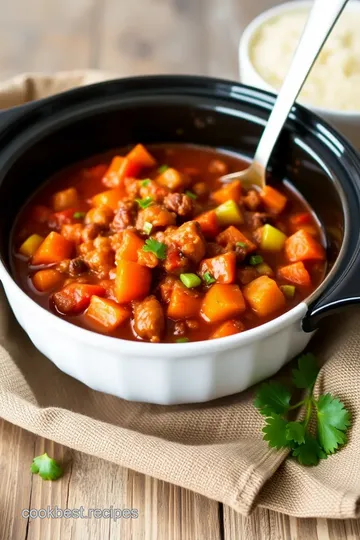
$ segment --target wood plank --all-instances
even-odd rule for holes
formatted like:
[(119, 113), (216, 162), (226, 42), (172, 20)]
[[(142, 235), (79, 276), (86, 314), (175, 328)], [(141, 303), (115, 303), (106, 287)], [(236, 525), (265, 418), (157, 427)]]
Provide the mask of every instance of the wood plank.
[(95, 8), (99, 0), (32, 0), (31, 5), (25, 0), (11, 0), (1, 12), (0, 23), (0, 77), (4, 79), (20, 72), (35, 71), (49, 71), (64, 70), (90, 67), (90, 61), (92, 53), (91, 36), (94, 32), (98, 15)]
[(102, 24), (102, 39), (99, 66), (107, 71), (114, 71), (123, 75), (130, 75), (164, 73), (204, 73), (206, 63), (204, 59), (205, 50), (203, 45), (202, 8), (204, 0), (146, 0), (136, 1), (132, 0), (112, 1), (108, 0), (105, 5), (105, 12)]

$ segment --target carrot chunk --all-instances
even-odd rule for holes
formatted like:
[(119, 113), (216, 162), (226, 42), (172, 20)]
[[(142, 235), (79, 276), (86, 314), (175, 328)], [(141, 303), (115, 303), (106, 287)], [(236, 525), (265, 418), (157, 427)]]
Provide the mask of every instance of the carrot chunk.
[(188, 177), (180, 172), (173, 168), (168, 168), (163, 173), (156, 177), (156, 182), (162, 186), (166, 187), (172, 191), (177, 191), (185, 188), (188, 184)]
[(114, 188), (120, 186), (120, 179), (121, 173), (125, 158), (121, 156), (114, 156), (110, 164), (102, 178), (102, 183), (106, 186), (110, 188)]
[(247, 253), (256, 250), (256, 245), (250, 240), (241, 232), (235, 227), (231, 225), (217, 236), (216, 240), (221, 246), (233, 245), (233, 246), (239, 243), (241, 244), (245, 244)]
[(103, 327), (107, 331), (112, 331), (119, 326), (129, 318), (131, 314), (130, 310), (118, 304), (112, 300), (99, 297), (95, 295), (91, 297), (90, 304), (85, 314), (86, 317), (91, 319)]
[(198, 222), (200, 226), (201, 230), (205, 237), (214, 237), (218, 234), (220, 229), (218, 221), (216, 214), (213, 209), (209, 211), (204, 213), (198, 216), (193, 220)]
[(232, 251), (207, 259), (203, 260), (200, 265), (199, 271), (202, 276), (207, 272), (210, 272), (211, 276), (216, 279), (217, 283), (223, 283), (227, 284), (235, 282), (236, 272), (236, 253)]
[(137, 234), (130, 230), (123, 231), (122, 240), (121, 244), (119, 248), (116, 252), (116, 258), (117, 260), (121, 259), (130, 261), (137, 262), (138, 258), (138, 250), (144, 246), (144, 242)]
[(245, 300), (241, 291), (238, 285), (224, 284), (214, 284), (206, 294), (202, 303), (201, 314), (206, 321), (211, 323), (218, 322), (235, 317), (236, 317), (246, 310)]
[(140, 168), (150, 168), (156, 166), (156, 160), (147, 150), (142, 144), (138, 144), (127, 154), (127, 158), (134, 163)]
[(278, 276), (292, 283), (302, 286), (311, 287), (311, 278), (309, 273), (305, 267), (303, 262), (300, 261), (283, 267), (278, 270)]
[(321, 261), (325, 259), (325, 250), (317, 240), (308, 232), (302, 229), (301, 229), (288, 238), (285, 243), (285, 253), (289, 262), (295, 262), (309, 260), (319, 260)]
[(55, 288), (62, 283), (63, 277), (61, 273), (54, 269), (46, 269), (37, 271), (33, 276), (32, 281), (34, 286), (38, 291), (42, 292), (49, 291)]
[(75, 315), (80, 313), (86, 309), (89, 306), (92, 295), (100, 296), (104, 296), (106, 291), (103, 287), (97, 285), (78, 283), (71, 283), (60, 291), (53, 294), (52, 299), (58, 311), (64, 314)]
[(69, 258), (72, 252), (73, 248), (73, 243), (68, 240), (61, 235), (53, 231), (45, 238), (45, 239), (33, 255), (31, 263), (34, 265), (58, 263), (65, 259)]
[(233, 200), (238, 203), (241, 198), (241, 182), (238, 179), (226, 185), (214, 192), (211, 197), (219, 205), (229, 200)]
[(196, 317), (198, 317), (201, 306), (201, 298), (197, 294), (190, 290), (185, 288), (180, 284), (175, 284), (172, 291), (170, 298), (167, 315), (172, 319), (176, 320), (181, 319), (186, 319)]
[(287, 198), (281, 193), (275, 189), (270, 186), (265, 186), (261, 192), (260, 191), (260, 196), (265, 207), (271, 212), (275, 214), (278, 214), (282, 212), (287, 202)]
[(215, 339), (232, 335), (239, 333), (245, 330), (245, 328), (243, 324), (239, 321), (234, 320), (230, 320), (221, 324), (213, 333), (210, 337), (209, 339)]
[(53, 199), (53, 208), (55, 212), (57, 212), (76, 206), (78, 201), (78, 197), (77, 190), (72, 187), (67, 189), (60, 191), (54, 194)]
[(274, 280), (264, 275), (250, 282), (243, 290), (245, 298), (255, 313), (261, 317), (265, 317), (285, 307), (285, 298), (277, 284)]
[(135, 262), (121, 259), (117, 261), (117, 268), (115, 282), (115, 292), (116, 298), (119, 303), (126, 303), (146, 296), (149, 292), (151, 284), (152, 275), (150, 269)]
[(61, 230), (61, 235), (68, 240), (78, 245), (82, 243), (82, 233), (84, 228), (82, 224), (78, 223), (74, 224), (66, 224), (62, 225)]
[(117, 209), (118, 203), (124, 195), (124, 190), (117, 188), (113, 188), (115, 189), (108, 190), (100, 193), (96, 195), (92, 198), (92, 204), (95, 206), (106, 206), (110, 207), (114, 211)]

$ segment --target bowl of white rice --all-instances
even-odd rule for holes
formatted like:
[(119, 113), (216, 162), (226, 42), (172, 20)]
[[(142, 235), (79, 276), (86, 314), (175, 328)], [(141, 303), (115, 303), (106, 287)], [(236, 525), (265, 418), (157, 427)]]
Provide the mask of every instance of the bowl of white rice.
[[(358, 147), (360, 147), (360, 1), (354, 0), (349, 2), (334, 28), (310, 73), (297, 101), (310, 109), (333, 125)], [(284, 3), (266, 11), (257, 17), (247, 26), (240, 40), (239, 55), (240, 78), (242, 83), (261, 88), (276, 93), (280, 88), (288, 70), (294, 53), (302, 33), (313, 2), (305, 0)]]

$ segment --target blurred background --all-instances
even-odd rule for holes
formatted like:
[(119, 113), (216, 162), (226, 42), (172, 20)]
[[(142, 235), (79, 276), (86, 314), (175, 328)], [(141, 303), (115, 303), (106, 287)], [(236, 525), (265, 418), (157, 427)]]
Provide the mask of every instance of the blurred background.
[(179, 73), (202, 74), (238, 79), (237, 52), (239, 39), (243, 29), (251, 19), (265, 9), (280, 2), (276, 0), (0, 0), (0, 78), (4, 79), (21, 72), (46, 72), (82, 68), (99, 68), (125, 75), (160, 73)]

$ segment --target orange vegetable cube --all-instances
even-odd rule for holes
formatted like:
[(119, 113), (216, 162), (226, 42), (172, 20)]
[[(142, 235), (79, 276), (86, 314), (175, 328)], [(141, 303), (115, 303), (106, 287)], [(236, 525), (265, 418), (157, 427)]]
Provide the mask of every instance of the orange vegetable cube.
[(82, 224), (78, 223), (74, 224), (66, 224), (62, 225), (61, 230), (61, 235), (68, 240), (78, 245), (82, 243), (82, 233), (84, 228)]
[(100, 296), (93, 295), (90, 300), (90, 304), (85, 314), (86, 317), (94, 321), (104, 328), (107, 331), (112, 331), (125, 322), (130, 317), (131, 313), (130, 309), (123, 307), (112, 300), (99, 297)]
[(167, 315), (172, 319), (176, 320), (181, 319), (186, 319), (196, 317), (198, 316), (200, 311), (201, 305), (201, 298), (195, 293), (179, 284), (176, 284), (173, 288), (170, 298)]
[(54, 194), (53, 199), (53, 208), (55, 212), (58, 212), (76, 206), (78, 201), (78, 197), (77, 190), (72, 187), (67, 189), (60, 191)]
[(32, 265), (36, 265), (58, 263), (65, 259), (70, 258), (73, 248), (73, 243), (68, 240), (56, 232), (52, 231), (49, 234), (38, 248), (34, 254), (31, 261)]
[(142, 144), (138, 144), (127, 154), (127, 158), (134, 163), (140, 168), (150, 168), (156, 166), (156, 160), (147, 150)]
[(217, 283), (232, 283), (235, 281), (236, 273), (236, 256), (235, 252), (231, 251), (208, 259), (203, 260), (200, 265), (199, 271), (202, 276), (207, 272), (210, 272), (211, 276), (216, 279)]
[(278, 276), (292, 283), (302, 286), (311, 287), (311, 278), (309, 273), (305, 267), (303, 262), (300, 261), (283, 267), (278, 270)]
[(114, 156), (110, 164), (102, 178), (102, 181), (104, 185), (110, 188), (114, 188), (120, 186), (120, 177), (125, 158), (121, 156)]
[(287, 202), (287, 198), (281, 193), (267, 184), (260, 193), (261, 199), (267, 210), (275, 214), (279, 214), (283, 211), (285, 207)]
[(211, 323), (223, 321), (238, 316), (246, 310), (245, 300), (239, 286), (234, 284), (214, 284), (206, 294), (202, 302), (201, 313), (203, 317), (206, 321)]
[(121, 259), (117, 261), (117, 268), (115, 282), (115, 292), (116, 298), (119, 303), (125, 303), (147, 296), (150, 290), (152, 275), (151, 271), (148, 267), (140, 265), (135, 262)]
[(38, 291), (42, 292), (49, 291), (55, 288), (61, 284), (63, 280), (62, 274), (58, 271), (54, 269), (45, 269), (37, 271), (33, 276), (32, 281), (34, 286)]
[(227, 246), (229, 245), (236, 246), (237, 243), (246, 244), (246, 251), (249, 253), (256, 250), (256, 245), (250, 240), (239, 230), (235, 227), (231, 225), (226, 229), (219, 234), (216, 238), (217, 243), (223, 246)]
[(286, 303), (284, 296), (277, 284), (274, 280), (265, 275), (250, 282), (243, 290), (245, 298), (255, 313), (261, 317), (266, 317), (277, 311), (278, 311), (284, 308)]
[(118, 203), (124, 195), (124, 190), (117, 188), (109, 190), (99, 193), (92, 198), (92, 204), (95, 206), (107, 206), (115, 211), (117, 209)]
[(243, 324), (239, 321), (234, 320), (230, 320), (221, 324), (214, 332), (210, 337), (209, 339), (215, 339), (232, 335), (239, 333), (245, 330), (245, 328)]
[(238, 179), (232, 182), (224, 185), (223, 187), (212, 193), (211, 197), (219, 205), (229, 200), (233, 200), (238, 203), (241, 198), (241, 183)]
[(83, 311), (89, 306), (92, 295), (100, 296), (104, 296), (106, 291), (102, 286), (82, 283), (71, 283), (65, 287), (60, 291), (53, 294), (52, 299), (58, 311), (63, 314), (74, 315), (81, 313)]
[(200, 226), (202, 233), (207, 237), (214, 237), (218, 234), (220, 229), (217, 218), (216, 214), (213, 209), (209, 211), (204, 213), (198, 216), (193, 220), (198, 222)]
[(188, 178), (177, 170), (173, 168), (169, 168), (158, 176), (156, 178), (157, 183), (165, 187), (166, 187), (172, 191), (177, 191), (183, 189), (188, 183)]
[(42, 243), (43, 243), (44, 239), (43, 237), (37, 234), (33, 234), (27, 238), (22, 244), (19, 249), (19, 253), (29, 258), (32, 257)]
[(325, 259), (325, 251), (322, 245), (308, 232), (302, 229), (301, 229), (288, 238), (285, 243), (285, 252), (287, 259), (291, 262), (295, 262), (309, 260), (316, 260), (321, 261)]
[(124, 230), (122, 237), (122, 242), (119, 248), (116, 252), (116, 260), (122, 259), (130, 261), (137, 262), (138, 258), (138, 254), (137, 251), (143, 247), (145, 243), (137, 234), (130, 230)]

